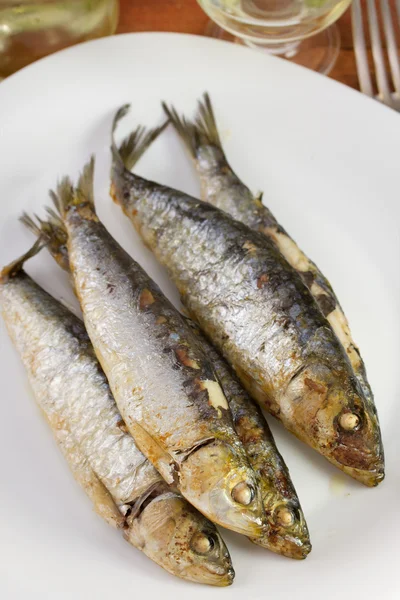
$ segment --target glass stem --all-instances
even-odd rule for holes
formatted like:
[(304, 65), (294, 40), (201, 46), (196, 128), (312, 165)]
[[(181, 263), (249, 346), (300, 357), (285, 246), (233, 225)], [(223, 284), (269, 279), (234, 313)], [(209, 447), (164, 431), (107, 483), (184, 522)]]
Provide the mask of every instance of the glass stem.
[(294, 57), (297, 53), (301, 42), (299, 41), (287, 42), (279, 44), (280, 43), (274, 44), (260, 43), (249, 40), (243, 39), (243, 43), (248, 47), (254, 49), (264, 51), (277, 56), (281, 56), (289, 59)]

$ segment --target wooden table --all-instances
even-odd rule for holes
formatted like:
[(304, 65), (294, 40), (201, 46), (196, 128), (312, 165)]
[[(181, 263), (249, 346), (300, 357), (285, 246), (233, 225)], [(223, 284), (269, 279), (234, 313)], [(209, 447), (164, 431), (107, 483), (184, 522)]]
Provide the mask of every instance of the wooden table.
[[(121, 0), (121, 14), (118, 32), (123, 33), (137, 31), (168, 31), (189, 33), (203, 35), (208, 18), (195, 0)], [(341, 34), (342, 46), (337, 62), (330, 76), (354, 88), (359, 89), (353, 47), (351, 27), (351, 10), (347, 10), (338, 22)]]

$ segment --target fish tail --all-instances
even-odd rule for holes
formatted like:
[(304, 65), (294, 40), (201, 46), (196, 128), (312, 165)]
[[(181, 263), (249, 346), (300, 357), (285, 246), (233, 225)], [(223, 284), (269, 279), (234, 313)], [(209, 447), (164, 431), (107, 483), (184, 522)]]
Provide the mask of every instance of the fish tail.
[(180, 116), (173, 106), (169, 106), (164, 102), (162, 102), (162, 106), (169, 120), (179, 135), (182, 139), (193, 158), (196, 157), (198, 147), (201, 145), (197, 129), (194, 123), (190, 121), (184, 116)]
[(169, 119), (180, 136), (194, 159), (196, 158), (199, 147), (206, 145), (212, 145), (218, 147), (222, 152), (222, 146), (211, 101), (208, 93), (205, 93), (202, 100), (199, 100), (197, 113), (193, 121), (188, 120), (184, 116), (180, 117), (177, 112), (173, 107), (168, 107), (164, 102), (162, 105)]
[(16, 260), (11, 263), (3, 268), (0, 273), (0, 283), (4, 284), (12, 278), (22, 271), (25, 262), (36, 255), (46, 244), (46, 240), (40, 236), (36, 241), (34, 245), (25, 253)]
[(69, 271), (70, 267), (68, 257), (68, 247), (67, 249), (68, 236), (66, 228), (63, 222), (57, 213), (53, 209), (48, 207), (46, 210), (48, 216), (47, 220), (43, 220), (35, 215), (36, 221), (26, 213), (23, 213), (19, 220), (35, 235), (44, 240), (50, 253), (57, 262), (64, 270)]
[(39, 219), (40, 222), (46, 224), (46, 223), (50, 226), (60, 234), (62, 232), (66, 240), (67, 236), (67, 230), (64, 223), (59, 215), (50, 207), (46, 207), (46, 212), (48, 216), (48, 221), (42, 221)]
[(76, 189), (76, 204), (89, 204), (90, 208), (95, 212), (94, 195), (94, 175), (95, 159), (93, 155), (92, 155), (89, 162), (85, 165), (79, 178), (78, 183)]
[(195, 121), (196, 125), (203, 136), (209, 143), (222, 149), (222, 145), (219, 134), (213, 109), (209, 94), (206, 92), (203, 97), (203, 100), (198, 102), (198, 112)]
[(166, 128), (168, 124), (168, 120), (158, 127), (148, 130), (144, 126), (139, 126), (123, 140), (119, 147), (116, 144), (114, 135), (118, 123), (128, 112), (130, 108), (129, 104), (121, 107), (117, 112), (113, 120), (111, 149), (113, 158), (113, 163), (131, 171), (140, 158), (148, 148)]
[(125, 168), (124, 162), (122, 157), (119, 152), (115, 139), (115, 132), (118, 124), (121, 119), (128, 113), (130, 109), (130, 105), (126, 104), (119, 108), (114, 117), (112, 125), (111, 136), (111, 148), (113, 167), (117, 166), (123, 169)]
[[(37, 224), (26, 212), (23, 212), (19, 220), (22, 223), (37, 237), (41, 235), (42, 230), (41, 228), (41, 224)], [(34, 216), (39, 220), (38, 217)]]
[(74, 199), (75, 193), (74, 188), (70, 179), (67, 175), (58, 183), (56, 192), (52, 190), (49, 191), (49, 194), (53, 202), (57, 212), (62, 219), (65, 215), (66, 211), (68, 207), (74, 205)]
[(57, 186), (57, 191), (50, 190), (49, 193), (57, 212), (51, 211), (51, 215), (58, 215), (63, 224), (68, 210), (72, 207), (88, 207), (96, 215), (94, 200), (94, 185), (93, 187), (95, 159), (92, 155), (90, 161), (84, 167), (80, 176), (76, 187), (73, 186), (71, 179), (67, 176), (62, 179)]
[(32, 233), (38, 237), (41, 236), (49, 241), (54, 240), (58, 240), (58, 242), (63, 244), (67, 242), (67, 231), (63, 222), (57, 213), (51, 207), (46, 207), (46, 211), (48, 216), (48, 220), (43, 220), (35, 214), (36, 221), (25, 212), (21, 216), (19, 219), (21, 223), (25, 225)]

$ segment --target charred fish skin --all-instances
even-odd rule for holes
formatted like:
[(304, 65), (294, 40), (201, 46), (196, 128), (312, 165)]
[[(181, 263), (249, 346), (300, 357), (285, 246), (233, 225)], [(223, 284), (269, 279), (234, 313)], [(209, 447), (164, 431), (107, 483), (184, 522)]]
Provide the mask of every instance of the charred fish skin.
[(330, 283), (314, 262), (309, 259), (279, 223), (271, 212), (262, 202), (262, 193), (255, 197), (246, 185), (237, 176), (227, 161), (222, 145), (210, 97), (206, 92), (202, 101), (199, 101), (197, 114), (195, 120), (191, 121), (179, 116), (176, 110), (163, 104), (164, 108), (171, 122), (184, 142), (194, 161), (201, 183), (201, 196), (204, 201), (208, 202), (226, 212), (249, 227), (264, 234), (275, 243), (288, 262), (299, 274), (310, 291), (322, 312), (329, 322), (344, 348), (372, 412), (375, 410), (373, 393), (367, 378), (365, 367), (358, 348), (352, 337), (347, 319)]
[(179, 192), (135, 176), (124, 168), (123, 155), (119, 157), (114, 144), (111, 192), (114, 201), (119, 203), (142, 237), (161, 263), (166, 266), (190, 314), (228, 361), (252, 396), (298, 437), (322, 454), (336, 466), (368, 486), (377, 485), (384, 477), (383, 450), (375, 406), (366, 399), (343, 347), (298, 274), (289, 264), (273, 242), (263, 234), (252, 230), (215, 207)]
[(254, 403), (226, 362), (213, 346), (208, 342), (194, 322), (189, 320), (191, 326), (198, 337), (206, 353), (211, 359), (228, 401), (236, 430), (249, 458), (250, 463), (258, 477), (268, 523), (263, 536), (251, 541), (272, 551), (290, 558), (305, 559), (311, 550), (309, 534), (304, 515), (287, 467), (277, 448), (271, 431), (260, 409)]
[(226, 400), (211, 366), (186, 322), (139, 265), (114, 240), (95, 215), (92, 192), (93, 162), (85, 170), (75, 192), (66, 181), (59, 187), (60, 207), (68, 234), (68, 254), (76, 291), (81, 305), (86, 327), (98, 358), (106, 374), (122, 417), (140, 449), (169, 484), (175, 483), (182, 495), (205, 515), (214, 521), (238, 532), (256, 537), (261, 535), (265, 517), (255, 475), (234, 429)]
[[(94, 504), (96, 512), (110, 524), (123, 530), (127, 540), (168, 571), (187, 580), (216, 585), (230, 585), (234, 575), (228, 551), (214, 526), (184, 500), (169, 489), (160, 476), (134, 445), (133, 439), (125, 430), (121, 419), (81, 322), (33, 281), (22, 269), (23, 262), (38, 251), (43, 241), (39, 240), (32, 250), (3, 271), (0, 278), (0, 299), (7, 328), (27, 370), (37, 401), (75, 477)], [(171, 514), (176, 517), (171, 529)], [(85, 408), (82, 413), (79, 400)], [(129, 501), (130, 505), (121, 503)]]

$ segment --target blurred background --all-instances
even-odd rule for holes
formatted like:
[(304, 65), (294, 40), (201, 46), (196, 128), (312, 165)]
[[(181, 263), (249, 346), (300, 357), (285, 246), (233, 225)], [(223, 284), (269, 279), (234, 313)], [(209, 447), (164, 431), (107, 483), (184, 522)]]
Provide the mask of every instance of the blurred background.
[[(359, 89), (351, 19), (350, 0), (241, 0), (139, 0), (19, 0), (0, 0), (0, 80), (33, 61), (72, 44), (114, 33), (153, 31), (166, 31), (202, 35), (211, 35), (209, 14), (214, 19), (214, 7), (226, 6), (226, 14), (247, 10), (254, 22), (257, 15), (262, 15), (262, 23), (278, 23), (272, 18), (286, 13), (290, 16), (297, 14), (299, 23), (310, 15), (314, 23), (322, 23), (319, 30), (334, 31), (336, 48), (326, 64), (321, 67), (309, 60), (309, 56), (299, 62), (296, 57), (296, 43), (302, 46), (306, 41), (295, 42), (295, 50), (286, 54), (292, 60), (326, 73), (331, 77), (355, 89)], [(317, 57), (326, 53), (327, 42), (312, 30), (307, 40), (307, 51)], [(370, 70), (374, 69), (370, 40), (366, 32), (367, 58)], [(394, 19), (396, 39), (400, 46), (399, 19)], [(381, 2), (389, 3), (393, 11), (397, 0), (377, 0), (377, 4)], [(361, 0), (364, 21), (366, 22), (365, 10), (368, 0)], [(224, 31), (222, 37), (234, 41), (233, 35)], [(337, 20), (336, 26), (325, 28), (331, 23)], [(341, 42), (339, 51), (339, 34)]]

